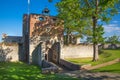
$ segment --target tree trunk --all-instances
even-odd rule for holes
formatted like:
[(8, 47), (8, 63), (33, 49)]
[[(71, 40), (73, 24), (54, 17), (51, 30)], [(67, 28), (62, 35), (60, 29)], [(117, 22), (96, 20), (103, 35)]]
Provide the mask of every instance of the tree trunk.
[(98, 51), (98, 45), (94, 43), (93, 44), (93, 61), (98, 61), (99, 60)]
[(93, 20), (93, 40), (94, 38), (93, 43), (93, 61), (97, 61), (99, 59), (98, 54), (98, 47), (96, 37), (96, 21), (97, 23), (96, 18), (94, 15)]
[(94, 38), (93, 43), (93, 61), (98, 61), (99, 57), (98, 54), (98, 45), (96, 37), (97, 37), (96, 33), (96, 29), (97, 25), (96, 26), (97, 22), (97, 17), (96, 16), (98, 12), (97, 13), (98, 9), (98, 0), (96, 0), (96, 7), (95, 16), (94, 14), (92, 18), (93, 20), (93, 40)]
[(67, 28), (67, 32), (66, 39), (66, 44), (69, 45), (70, 41), (70, 35), (69, 28)]
[(66, 43), (68, 46), (69, 44), (69, 34), (67, 34)]

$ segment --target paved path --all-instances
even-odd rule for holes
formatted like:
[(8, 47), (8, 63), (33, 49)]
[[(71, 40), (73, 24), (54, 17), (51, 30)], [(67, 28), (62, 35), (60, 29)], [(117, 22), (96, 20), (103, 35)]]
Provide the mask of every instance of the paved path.
[(61, 75), (66, 75), (77, 78), (80, 78), (80, 80), (120, 80), (120, 74), (113, 73), (103, 72), (90, 72), (89, 70), (95, 69), (109, 65), (114, 64), (120, 62), (120, 59), (116, 59), (112, 61), (110, 61), (105, 63), (90, 67), (85, 70), (70, 71), (63, 70), (61, 73), (57, 73)]
[(111, 73), (103, 72), (94, 72), (94, 73), (89, 71), (85, 71), (84, 70), (80, 71), (71, 71), (69, 72), (57, 73), (61, 75), (66, 75), (77, 78), (80, 78), (80, 80), (120, 80), (120, 74)]
[(91, 70), (95, 69), (106, 66), (114, 64), (120, 62), (120, 61), (119, 57), (118, 59), (113, 60), (105, 63), (94, 66), (92, 66), (88, 68), (85, 69), (87, 70)]

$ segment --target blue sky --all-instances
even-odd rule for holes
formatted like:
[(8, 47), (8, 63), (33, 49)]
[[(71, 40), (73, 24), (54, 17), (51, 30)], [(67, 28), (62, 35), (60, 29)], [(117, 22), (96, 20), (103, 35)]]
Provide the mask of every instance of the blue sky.
[[(23, 14), (27, 13), (27, 2), (29, 1), (25, 0), (0, 0), (0, 42), (1, 40), (2, 33), (7, 33), (9, 35), (18, 36), (22, 36), (22, 20)], [(56, 15), (57, 13), (57, 11), (54, 5), (55, 3), (56, 2), (49, 3), (48, 0), (31, 0), (30, 3), (31, 1), (30, 6), (30, 13), (39, 13), (37, 14), (41, 13), (42, 10), (46, 7), (48, 7), (50, 10), (50, 14), (52, 15)], [(113, 34), (119, 35), (120, 33), (120, 12), (119, 15), (114, 16), (110, 23), (108, 24), (106, 24), (104, 25), (105, 29), (105, 33), (106, 31), (105, 36), (115, 35)]]
[(120, 36), (120, 12), (116, 15), (115, 15), (109, 23), (110, 24), (107, 24), (103, 25), (105, 32), (104, 36), (107, 36), (116, 35)]
[[(26, 8), (28, 8), (27, 4), (28, 0), (0, 0), (0, 42), (1, 40), (2, 33), (7, 33), (9, 35), (18, 36), (22, 36), (22, 22), (23, 14), (27, 13), (28, 9)], [(54, 6), (55, 2), (49, 3), (48, 0), (30, 0), (31, 4), (30, 2), (30, 13), (36, 13), (40, 14), (45, 7), (48, 7), (49, 8), (51, 12), (50, 14), (52, 15), (56, 15), (57, 14), (56, 10), (57, 11), (55, 7)]]

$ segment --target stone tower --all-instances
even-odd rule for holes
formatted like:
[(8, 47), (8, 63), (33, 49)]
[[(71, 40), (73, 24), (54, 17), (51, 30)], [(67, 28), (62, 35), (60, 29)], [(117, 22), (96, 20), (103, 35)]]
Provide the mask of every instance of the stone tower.
[[(26, 59), (27, 61), (29, 57), (29, 62), (31, 62), (41, 65), (41, 61), (44, 59), (49, 60), (47, 61), (52, 61), (56, 62), (50, 58), (55, 57), (56, 58), (54, 54), (55, 52), (55, 50), (51, 49), (56, 46), (53, 46), (53, 45), (58, 42), (60, 44), (62, 44), (63, 40), (63, 21), (54, 16), (50, 16), (49, 13), (49, 11), (46, 7), (42, 12), (42, 14), (30, 14), (29, 17), (29, 33), (28, 35), (30, 36), (25, 36), (26, 31), (26, 27), (27, 21), (26, 22), (27, 15), (24, 15), (23, 20), (23, 37), (24, 35), (23, 39), (25, 46), (24, 44), (24, 48), (25, 48), (29, 47), (29, 51), (28, 52), (29, 52), (28, 54), (26, 49), (25, 50), (26, 53), (23, 53), (26, 55)], [(29, 37), (29, 42), (27, 42), (28, 40)], [(29, 46), (26, 44), (29, 43)]]

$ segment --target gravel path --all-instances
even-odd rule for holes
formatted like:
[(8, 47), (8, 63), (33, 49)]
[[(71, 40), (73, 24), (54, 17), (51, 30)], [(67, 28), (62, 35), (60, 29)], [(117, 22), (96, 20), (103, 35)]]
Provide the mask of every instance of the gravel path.
[(88, 71), (72, 71), (68, 72), (58, 73), (61, 75), (66, 75), (77, 78), (80, 78), (80, 80), (120, 80), (120, 74), (113, 73), (101, 72), (93, 72), (95, 73)]

